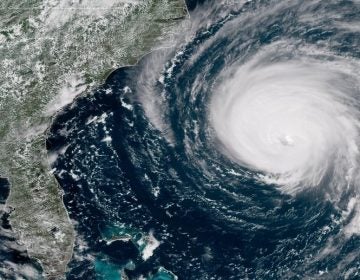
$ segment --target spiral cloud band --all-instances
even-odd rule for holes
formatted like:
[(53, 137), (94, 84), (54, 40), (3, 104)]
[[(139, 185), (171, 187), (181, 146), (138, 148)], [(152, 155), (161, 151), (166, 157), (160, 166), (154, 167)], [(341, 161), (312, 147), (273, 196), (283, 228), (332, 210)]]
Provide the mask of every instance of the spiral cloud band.
[(280, 55), (285, 45), (283, 43), (269, 47), (246, 63), (228, 71), (215, 91), (210, 107), (211, 121), (226, 153), (241, 164), (264, 173), (263, 179), (282, 186), (291, 193), (301, 186), (318, 186), (327, 176), (338, 183), (347, 184), (354, 182), (354, 171), (359, 169), (358, 162), (359, 127), (358, 114), (359, 102), (355, 99), (358, 94), (359, 78), (356, 74), (358, 66), (349, 61), (332, 56), (332, 62), (323, 57), (316, 59), (303, 52), (297, 58), (273, 60)]
[(207, 1), (192, 12), (173, 48), (160, 49), (143, 57), (136, 66), (121, 68), (111, 74), (104, 85), (89, 96), (80, 98), (57, 117), (51, 129), (48, 141), (49, 150), (59, 153), (53, 169), (65, 192), (64, 200), (72, 218), (78, 222), (77, 231), (84, 240), (75, 249), (69, 279), (78, 279), (79, 273), (95, 268), (94, 276), (109, 266), (118, 271), (123, 270), (129, 279), (156, 278), (169, 270), (180, 279), (196, 280), (263, 279), (359, 279), (360, 263), (360, 51), (360, 7), (358, 1), (326, 0), (279, 0), (225, 1)]

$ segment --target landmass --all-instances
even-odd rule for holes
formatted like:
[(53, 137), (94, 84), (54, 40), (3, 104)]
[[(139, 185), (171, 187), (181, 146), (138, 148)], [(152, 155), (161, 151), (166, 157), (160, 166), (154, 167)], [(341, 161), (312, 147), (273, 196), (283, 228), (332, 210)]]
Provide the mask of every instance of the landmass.
[(6, 1), (1, 2), (0, 12), (0, 177), (6, 177), (11, 184), (9, 197), (6, 202), (7, 209), (11, 209), (10, 222), (18, 239), (26, 249), (29, 256), (38, 260), (41, 264), (47, 279), (63, 279), (67, 264), (71, 258), (75, 234), (73, 225), (69, 218), (62, 200), (62, 191), (52, 174), (51, 162), (56, 159), (56, 154), (48, 157), (45, 146), (46, 131), (57, 111), (70, 102), (77, 96), (87, 94), (95, 87), (103, 82), (110, 72), (124, 65), (132, 65), (143, 55), (151, 50), (161, 41), (170, 40), (173, 28), (187, 16), (186, 4), (181, 0), (151, 0), (139, 1), (119, 0), (96, 1), (86, 0), (70, 1), (50, 0)]

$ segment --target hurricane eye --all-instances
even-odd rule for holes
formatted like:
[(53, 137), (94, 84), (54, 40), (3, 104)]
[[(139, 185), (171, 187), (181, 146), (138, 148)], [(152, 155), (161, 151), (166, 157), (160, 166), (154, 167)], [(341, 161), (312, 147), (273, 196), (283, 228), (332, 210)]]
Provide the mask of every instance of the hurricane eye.
[(294, 140), (291, 136), (287, 135), (284, 136), (279, 138), (279, 139), (282, 145), (283, 144), (285, 146), (293, 146), (294, 144)]
[[(112, 16), (108, 21), (121, 20), (119, 28), (107, 28), (105, 18), (93, 25), (83, 24), (88, 32), (74, 29), (81, 40), (81, 48), (68, 42), (69, 30), (55, 30), (47, 37), (40, 28), (37, 33), (46, 39), (44, 47), (30, 50), (46, 58), (54, 56), (66, 57), (58, 47), (61, 42), (71, 47), (71, 64), (77, 65), (77, 55), (84, 60), (84, 81), (69, 83), (73, 92), (95, 87), (94, 91), (80, 96), (72, 104), (61, 111), (51, 124), (47, 142), (50, 156), (55, 154), (51, 174), (55, 174), (64, 192), (64, 203), (77, 234), (72, 258), (68, 266), (67, 279), (229, 280), (360, 279), (360, 16), (359, 0), (185, 0), (111, 0), (94, 2), (101, 4), (119, 2), (126, 16), (122, 19)], [(55, 243), (50, 243), (47, 264), (57, 264), (63, 256), (52, 257), (52, 246), (64, 239), (62, 223), (52, 227), (46, 220), (59, 209), (50, 203), (28, 212), (28, 204), (22, 202), (10, 216), (19, 217), (18, 208), (24, 211), (22, 217), (37, 215), (36, 222)], [(34, 147), (26, 138), (17, 138), (14, 130), (6, 140), (21, 148), (16, 155), (3, 163), (9, 172), (33, 172), (15, 161), (31, 151), (37, 154), (43, 138), (34, 138)], [(29, 180), (32, 190), (18, 197), (32, 196), (34, 201), (44, 199), (49, 181), (38, 175), (41, 185)], [(3, 55), (2, 43), (22, 38), (18, 49), (26, 49), (31, 40), (24, 41), (22, 36), (2, 28), (0, 34), (0, 59)], [(87, 44), (99, 23), (101, 32), (111, 36), (94, 44)], [(1, 116), (9, 117), (20, 123), (10, 106), (4, 106), (6, 110), (0, 114), (0, 136), (4, 127)], [(93, 85), (117, 63), (125, 65), (110, 74), (103, 85)], [(7, 277), (3, 279), (32, 279), (27, 266), (22, 266), (25, 277)], [(2, 238), (0, 227), (0, 276), (1, 280), (3, 259)], [(26, 235), (39, 241), (43, 235), (31, 224), (34, 235)], [(103, 69), (102, 58), (111, 56), (111, 68)], [(17, 23), (18, 29), (30, 29), (34, 33), (32, 25)], [(18, 64), (26, 66), (26, 73), (35, 72), (21, 59)], [(20, 105), (28, 111), (35, 99)], [(45, 71), (59, 71), (50, 62)], [(14, 181), (22, 192), (23, 178)], [(38, 242), (39, 246), (26, 246), (42, 251), (44, 243)], [(25, 235), (23, 223), (18, 223), (20, 235)], [(81, 55), (82, 47), (90, 50), (91, 55)], [(2, 159), (12, 151), (7, 149), (0, 153)], [(12, 270), (13, 254), (6, 264)], [(48, 121), (39, 116), (34, 124)], [(36, 91), (44, 85), (39, 82), (34, 84)], [(7, 87), (0, 101), (8, 98)], [(54, 273), (43, 277), (62, 278)], [(196, 10), (184, 9), (185, 2)], [(55, 33), (59, 33), (59, 40), (51, 40)], [(125, 64), (137, 59), (138, 63), (129, 66)], [(83, 23), (80, 14), (73, 20)], [(1, 15), (14, 15), (5, 9)], [(57, 15), (68, 12), (60, 9)], [(104, 46), (107, 52), (99, 52)]]

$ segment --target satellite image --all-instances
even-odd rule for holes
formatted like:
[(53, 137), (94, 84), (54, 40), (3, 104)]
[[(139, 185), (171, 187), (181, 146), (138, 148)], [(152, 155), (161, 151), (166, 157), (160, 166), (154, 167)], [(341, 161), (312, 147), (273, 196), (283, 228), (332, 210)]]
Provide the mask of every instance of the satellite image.
[(360, 0), (1, 0), (0, 8), (0, 279), (9, 280), (246, 280), (317, 280), (360, 279)]

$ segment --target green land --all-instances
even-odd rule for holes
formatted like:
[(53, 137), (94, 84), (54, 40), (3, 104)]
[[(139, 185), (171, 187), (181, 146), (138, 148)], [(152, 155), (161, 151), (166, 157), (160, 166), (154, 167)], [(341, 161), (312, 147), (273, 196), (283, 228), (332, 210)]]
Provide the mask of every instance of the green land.
[(62, 192), (51, 172), (50, 166), (52, 158), (48, 156), (45, 148), (46, 132), (56, 112), (78, 95), (84, 95), (103, 82), (109, 73), (120, 66), (134, 64), (141, 56), (150, 51), (161, 42), (169, 40), (175, 27), (188, 15), (183, 0), (111, 0), (101, 1), (85, 0), (81, 1), (39, 0), (4, 0), (0, 5), (0, 172), (0, 176), (8, 178), (11, 184), (11, 192), (7, 202), (7, 207), (13, 209), (10, 217), (11, 225), (19, 240), (27, 250), (29, 255), (40, 262), (48, 279), (62, 279), (71, 256), (75, 237), (74, 226), (68, 216), (62, 200)]

